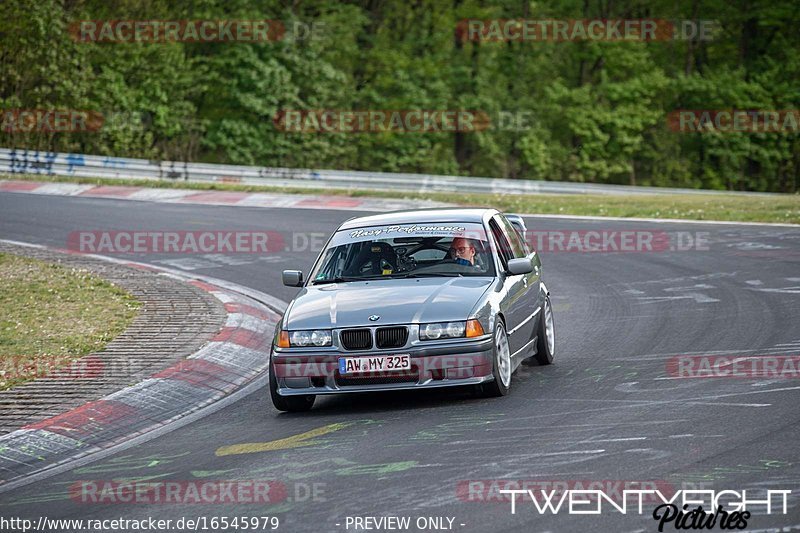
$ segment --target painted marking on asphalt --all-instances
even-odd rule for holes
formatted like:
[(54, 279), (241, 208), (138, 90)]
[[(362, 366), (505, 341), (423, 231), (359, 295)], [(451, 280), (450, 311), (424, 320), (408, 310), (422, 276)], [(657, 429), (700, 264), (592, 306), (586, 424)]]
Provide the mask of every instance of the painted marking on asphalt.
[(574, 451), (552, 452), (539, 454), (535, 454), (538, 456), (536, 457), (558, 456), (565, 455), (588, 455), (605, 453), (606, 449), (596, 449), (594, 450), (578, 450)]
[(649, 437), (629, 437), (621, 438), (599, 439), (593, 439), (580, 441), (576, 441), (577, 444), (588, 444), (606, 442), (615, 442), (636, 441), (647, 440)]
[(659, 460), (669, 458), (673, 453), (666, 450), (662, 450), (650, 448), (635, 448), (623, 451), (626, 453), (641, 453), (645, 454), (650, 455), (650, 459), (657, 459)]
[(228, 469), (226, 470), (194, 470), (190, 471), (191, 475), (196, 478), (205, 478), (214, 476), (218, 476), (220, 477), (235, 471), (232, 469)]
[(279, 450), (316, 445), (320, 442), (313, 440), (314, 438), (338, 431), (352, 425), (352, 423), (335, 423), (331, 424), (289, 437), (266, 442), (256, 443), (246, 443), (220, 447), (215, 452), (215, 456), (223, 456), (254, 453)]
[(795, 387), (788, 387), (782, 388), (743, 392), (723, 394), (706, 396), (697, 398), (690, 398), (686, 400), (696, 400), (713, 399), (725, 397), (757, 394), (777, 392), (782, 392), (796, 390), (800, 390), (800, 386)]
[[(720, 300), (709, 296), (697, 290), (702, 290), (715, 289), (715, 286), (705, 283), (697, 283), (693, 285), (680, 287), (670, 287), (662, 289), (664, 292), (675, 293), (680, 293), (676, 296), (657, 296), (645, 297), (641, 296), (636, 298), (643, 303), (654, 303), (677, 300), (691, 299), (698, 303), (710, 303), (719, 302)], [(629, 289), (627, 292), (637, 289)]]
[(416, 461), (402, 461), (398, 462), (381, 464), (371, 464), (351, 466), (335, 470), (335, 474), (339, 476), (370, 475), (375, 475), (375, 476), (401, 472), (414, 468), (425, 467), (433, 467), (439, 465), (421, 465)]
[(737, 242), (735, 243), (731, 243), (726, 245), (727, 247), (745, 251), (752, 250), (771, 250), (782, 249), (783, 247), (775, 245), (771, 245), (766, 243), (756, 242)]
[[(639, 382), (634, 381), (630, 382), (620, 383), (614, 387), (614, 390), (618, 392), (630, 393), (653, 392), (659, 392), (665, 389), (661, 388), (652, 389), (650, 388), (642, 388), (638, 386)], [(697, 387), (697, 381), (685, 380), (678, 385), (671, 388), (674, 389), (678, 389), (682, 388), (685, 389)]]
[(101, 473), (116, 473), (124, 471), (148, 469), (154, 467), (171, 463), (176, 459), (184, 457), (192, 453), (187, 451), (173, 455), (150, 455), (141, 457), (133, 455), (128, 455), (116, 457), (111, 459), (107, 462), (78, 468), (71, 471), (77, 475)]
[(710, 303), (719, 302), (720, 300), (708, 296), (701, 293), (688, 293), (681, 296), (644, 297), (638, 297), (642, 304), (655, 303), (678, 300), (692, 299), (697, 303)]
[(668, 278), (653, 279), (641, 281), (617, 283), (613, 285), (621, 285), (631, 287), (637, 285), (662, 284), (670, 284), (686, 282), (690, 282), (706, 280), (737, 277), (738, 271), (733, 272), (722, 272), (705, 274), (693, 276), (687, 276)]
[[(708, 399), (715, 399), (721, 397), (729, 396), (730, 395), (715, 395), (711, 396), (694, 398), (683, 398), (675, 400), (627, 400), (586, 398), (582, 399), (558, 398), (550, 398), (549, 401), (595, 402), (599, 402), (612, 403), (617, 405), (621, 404), (628, 404), (621, 407), (653, 407), (661, 405), (676, 404), (686, 404), (710, 406), (756, 407), (768, 407), (773, 404), (767, 403), (743, 403), (713, 402), (705, 401)], [(610, 408), (600, 408), (580, 411), (584, 413), (600, 410), (606, 410)], [(732, 394), (730, 396), (734, 396), (740, 394), (750, 394), (770, 391), (753, 391), (755, 392)], [(778, 389), (771, 389), (774, 391), (780, 390)], [(615, 410), (620, 407), (614, 407)]]
[[(654, 421), (628, 422), (614, 422), (586, 424), (562, 425), (550, 425), (537, 431), (537, 434), (542, 434), (548, 430), (552, 430), (555, 432), (562, 433), (556, 430), (566, 429), (570, 431), (595, 431), (600, 428), (609, 427), (635, 426), (650, 425), (677, 424), (690, 421), (690, 419), (678, 419), (676, 420)], [(506, 428), (499, 427), (492, 430), (494, 431), (508, 430), (523, 431), (529, 431), (530, 427), (526, 427)], [(533, 417), (524, 417), (528, 419)]]
[(770, 348), (740, 350), (711, 350), (700, 352), (683, 352), (656, 354), (640, 355), (632, 357), (618, 357), (606, 359), (609, 361), (634, 361), (638, 362), (663, 360), (670, 356), (709, 355), (727, 355), (745, 353), (755, 353), (758, 355), (778, 355), (780, 354), (793, 355), (786, 350), (794, 347), (778, 346)]
[(800, 286), (791, 286), (793, 287), (777, 288), (768, 288), (750, 289), (756, 291), (772, 293), (795, 294), (800, 294)]
[(793, 463), (784, 461), (774, 460), (767, 460), (761, 459), (758, 465), (751, 465), (739, 464), (734, 467), (714, 467), (712, 471), (702, 471), (693, 473), (689, 472), (679, 473), (670, 476), (685, 481), (691, 481), (695, 480), (702, 481), (717, 481), (728, 478), (732, 474), (759, 474), (766, 471), (775, 473), (775, 469), (781, 469), (791, 467)]
[(685, 438), (723, 438), (729, 435), (714, 434), (716, 435), (705, 435), (683, 434), (678, 435), (671, 435), (667, 437), (672, 439)]
[(535, 218), (537, 219), (544, 218), (574, 220), (597, 221), (644, 222), (660, 224), (692, 224), (715, 225), (748, 226), (764, 226), (797, 228), (797, 224), (779, 223), (747, 222), (714, 221), (683, 219), (663, 219), (636, 217), (621, 217), (581, 215), (536, 214), (520, 213), (515, 213), (527, 218)]

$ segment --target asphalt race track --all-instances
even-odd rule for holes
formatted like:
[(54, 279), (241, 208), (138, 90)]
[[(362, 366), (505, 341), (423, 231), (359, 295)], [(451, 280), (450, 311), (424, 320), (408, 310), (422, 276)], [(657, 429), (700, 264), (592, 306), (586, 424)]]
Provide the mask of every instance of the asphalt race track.
[[(649, 482), (662, 486), (724, 490), (793, 490), (787, 514), (756, 512), (747, 523), (752, 530), (800, 525), (800, 379), (669, 379), (668, 360), (679, 355), (800, 355), (800, 228), (528, 218), (529, 230), (614, 232), (633, 229), (701, 237), (702, 249), (601, 253), (564, 252), (542, 249), (544, 277), (552, 294), (556, 321), (556, 360), (550, 367), (522, 367), (514, 376), (509, 397), (481, 400), (469, 390), (419, 391), (319, 398), (313, 412), (298, 415), (278, 414), (263, 389), (203, 419), (114, 456), (0, 495), (0, 516), (92, 519), (269, 516), (280, 517), (279, 531), (355, 531), (346, 518), (374, 516), (450, 517), (454, 531), (657, 531), (651, 512), (622, 514), (604, 506), (602, 515), (540, 514), (528, 500), (518, 501), (515, 515), (491, 480), (533, 480), (575, 483)], [(280, 285), (280, 270), (297, 267), (307, 272), (318, 251), (306, 243), (309, 234), (326, 236), (343, 220), (361, 214), (350, 211), (301, 210), (183, 205), (5, 193), (0, 194), (0, 238), (64, 247), (70, 232), (84, 230), (264, 230), (283, 233), (289, 250), (267, 255), (134, 255), (129, 258), (233, 281), (289, 301), (297, 290)], [(70, 499), (69, 487), (78, 480), (277, 480), (286, 488), (286, 497), (272, 504), (194, 504), (88, 503)]]

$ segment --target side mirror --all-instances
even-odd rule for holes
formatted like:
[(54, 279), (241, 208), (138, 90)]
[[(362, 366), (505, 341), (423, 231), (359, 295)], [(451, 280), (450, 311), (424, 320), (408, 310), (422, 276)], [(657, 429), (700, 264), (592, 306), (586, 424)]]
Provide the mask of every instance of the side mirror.
[(282, 281), (285, 286), (292, 287), (299, 287), (303, 285), (303, 275), (302, 271), (298, 270), (284, 270), (282, 273)]
[(533, 272), (534, 268), (532, 262), (530, 258), (516, 258), (508, 261), (508, 265), (507, 269), (510, 274), (514, 275), (527, 274)]

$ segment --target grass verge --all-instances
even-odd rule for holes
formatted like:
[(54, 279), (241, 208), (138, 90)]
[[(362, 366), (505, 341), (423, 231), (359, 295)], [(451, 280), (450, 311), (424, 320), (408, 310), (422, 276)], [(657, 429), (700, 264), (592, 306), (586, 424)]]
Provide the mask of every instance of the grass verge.
[(548, 214), (621, 217), (782, 223), (800, 224), (800, 194), (767, 196), (711, 195), (597, 195), (556, 195), (550, 194), (514, 195), (454, 193), (435, 192), (417, 193), (397, 191), (376, 191), (345, 189), (319, 189), (303, 187), (277, 187), (234, 184), (112, 179), (12, 174), (0, 174), (0, 179), (76, 183), (102, 185), (116, 185), (203, 190), (320, 194), (359, 197), (393, 198), (431, 200), (469, 206), (491, 206), (508, 213)]
[(67, 365), (87, 354), (98, 351), (128, 326), (141, 304), (125, 291), (86, 271), (4, 253), (0, 253), (0, 358), (0, 390), (6, 390), (26, 381), (48, 374), (56, 369)]

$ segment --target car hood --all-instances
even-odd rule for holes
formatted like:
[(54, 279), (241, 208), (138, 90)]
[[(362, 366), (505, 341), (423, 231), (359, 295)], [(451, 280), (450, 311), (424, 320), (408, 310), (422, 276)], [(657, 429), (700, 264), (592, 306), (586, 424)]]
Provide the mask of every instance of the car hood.
[[(488, 277), (464, 278), (434, 278), (375, 280), (306, 287), (296, 296), (286, 314), (283, 328), (292, 330), (326, 328), (338, 328), (360, 326), (374, 326), (394, 324), (466, 320), (470, 311), (490, 286), (493, 279)], [(370, 315), (380, 315), (380, 320), (369, 321)]]

